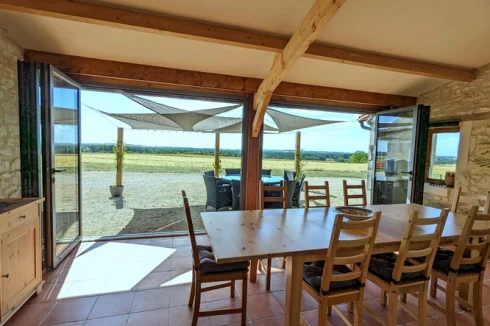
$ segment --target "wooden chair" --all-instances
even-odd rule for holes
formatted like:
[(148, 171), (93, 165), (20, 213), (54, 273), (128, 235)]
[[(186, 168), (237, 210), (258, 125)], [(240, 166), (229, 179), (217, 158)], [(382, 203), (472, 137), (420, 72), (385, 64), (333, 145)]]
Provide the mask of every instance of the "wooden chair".
[[(192, 220), (189, 204), (185, 191), (182, 191), (186, 217), (192, 249), (193, 263), (191, 291), (188, 306), (193, 307), (192, 326), (197, 325), (198, 318), (217, 315), (241, 313), (241, 326), (246, 325), (247, 295), (248, 272), (249, 262), (243, 262), (223, 264), (217, 264), (214, 258), (211, 247), (197, 245)], [(235, 308), (205, 311), (200, 311), (201, 293), (204, 292), (226, 287), (231, 287), (230, 296), (235, 297), (235, 280), (242, 280), (242, 304), (241, 308)], [(228, 281), (230, 282), (210, 286), (202, 288), (203, 283), (219, 282)]]
[[(281, 203), (283, 209), (287, 209), (288, 201), (288, 188), (286, 182), (282, 182), (280, 186), (266, 186), (261, 180), (259, 185), (260, 203), (260, 209), (264, 210), (266, 203)], [(266, 272), (266, 290), (270, 292), (270, 288), (272, 269), (272, 259), (268, 257), (267, 261)], [(280, 196), (268, 197), (265, 196), (266, 192), (271, 192), (280, 193)], [(261, 260), (259, 260), (259, 270), (263, 271), (263, 265)], [(286, 260), (283, 256), (282, 263), (282, 268), (285, 268)]]
[[(357, 205), (361, 205), (359, 204), (353, 204), (348, 200), (353, 199), (361, 199), (362, 201), (362, 205), (365, 206), (367, 205), (366, 189), (365, 180), (361, 180), (361, 184), (359, 185), (348, 185), (346, 180), (343, 180), (343, 184), (344, 204), (346, 206)], [(349, 194), (349, 190), (353, 190), (355, 189), (359, 189), (361, 190), (361, 194)]]
[[(309, 185), (308, 181), (305, 181), (305, 204), (306, 208), (310, 208), (310, 201), (317, 200), (324, 200), (326, 205), (322, 206), (314, 206), (317, 207), (330, 207), (330, 200), (329, 185), (328, 181), (325, 181), (324, 185)], [(317, 195), (319, 194), (311, 195), (310, 196), (310, 191), (314, 193), (316, 193), (312, 190), (319, 190), (323, 191), (323, 194)]]
[[(354, 325), (361, 325), (365, 287), (369, 262), (374, 244), (381, 215), (381, 212), (375, 212), (373, 217), (360, 221), (347, 220), (342, 214), (336, 215), (328, 251), (325, 260), (304, 264), (303, 287), (320, 305), (318, 315), (318, 325), (323, 326), (327, 325), (327, 314), (331, 313), (331, 306), (347, 325), (352, 325), (343, 314), (335, 305), (346, 303), (354, 303)], [(341, 234), (344, 230), (350, 235), (348, 240), (341, 240)], [(352, 268), (346, 266), (352, 264)]]
[[(420, 218), (418, 211), (411, 211), (405, 232), (398, 253), (372, 255), (369, 267), (368, 279), (381, 288), (381, 304), (386, 305), (387, 293), (389, 316), (387, 325), (392, 326), (397, 325), (397, 311), (399, 294), (403, 296), (402, 300), (406, 302), (406, 294), (418, 292), (418, 315), (406, 307), (404, 302), (400, 302), (400, 307), (417, 320), (419, 325), (426, 325), (427, 313), (427, 294), (429, 286), (429, 280), (432, 266), (449, 210), (445, 209), (441, 211), (439, 218)], [(367, 308), (366, 309), (381, 324), (386, 325), (383, 319)]]
[[(475, 206), (471, 208), (460, 237), (454, 251), (446, 249), (439, 249), (436, 256), (432, 269), (432, 276), (430, 288), (430, 295), (435, 298), (437, 294), (438, 289), (446, 293), (446, 305), (445, 309), (432, 301), (427, 302), (432, 306), (447, 314), (447, 325), (452, 326), (456, 325), (456, 315), (455, 304), (457, 300), (473, 310), (475, 325), (482, 326), (484, 322), (482, 308), (482, 292), (484, 276), (484, 272), (490, 251), (490, 215), (486, 214), (478, 214), (479, 207)], [(473, 305), (456, 295), (457, 286), (462, 283), (473, 283)], [(437, 283), (439, 279), (446, 282), (446, 288), (444, 288)], [(475, 222), (484, 224), (485, 228), (478, 227), (474, 228)]]
[(452, 212), (457, 214), (458, 208), (463, 208), (468, 210), (474, 206), (479, 206), (479, 211), (485, 214), (490, 214), (490, 191), (488, 191), (486, 195), (477, 195), (466, 192), (462, 192), (462, 188), (457, 186), (454, 191), (451, 209), (451, 213)]

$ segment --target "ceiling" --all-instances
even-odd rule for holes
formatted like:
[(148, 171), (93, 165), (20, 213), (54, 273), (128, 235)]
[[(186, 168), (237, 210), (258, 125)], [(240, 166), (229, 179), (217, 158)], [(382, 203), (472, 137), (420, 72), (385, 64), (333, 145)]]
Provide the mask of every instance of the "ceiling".
[[(490, 62), (490, 23), (490, 0), (430, 0), (393, 1), (389, 0), (348, 0), (318, 38), (319, 42), (444, 64), (475, 68)], [(19, 13), (0, 11), (0, 24), (23, 48), (72, 55), (200, 71), (259, 78), (263, 78), (271, 65), (274, 54), (269, 52), (134, 31)], [(291, 35), (313, 3), (313, 0), (233, 0), (188, 0), (184, 1), (162, 0), (100, 0), (96, 2), (148, 11), (287, 36)], [(284, 80), (292, 82), (411, 96), (418, 96), (446, 82), (440, 79), (411, 75), (306, 58), (301, 58)]]

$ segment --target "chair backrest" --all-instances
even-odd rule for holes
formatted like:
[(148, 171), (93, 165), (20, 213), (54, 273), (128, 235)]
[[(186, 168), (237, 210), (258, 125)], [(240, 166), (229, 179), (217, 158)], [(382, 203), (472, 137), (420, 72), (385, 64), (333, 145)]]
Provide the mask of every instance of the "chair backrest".
[(215, 175), (214, 171), (205, 171), (204, 174), (206, 176), (210, 176), (215, 177)]
[(225, 175), (240, 175), (241, 173), (241, 169), (225, 169)]
[(263, 176), (271, 176), (272, 170), (270, 169), (262, 169), (261, 174)]
[[(399, 282), (403, 273), (411, 273), (422, 272), (425, 278), (429, 277), (440, 240), (447, 218), (449, 211), (448, 209), (443, 209), (438, 217), (419, 217), (419, 211), (412, 210), (409, 215), (409, 220), (406, 227), (392, 274), (392, 278), (393, 282)], [(410, 261), (411, 265), (406, 263), (407, 259)]]
[(188, 227), (189, 235), (191, 242), (193, 261), (195, 268), (199, 268), (200, 267), (200, 263), (198, 250), (195, 235), (192, 218), (189, 204), (188, 200), (186, 196), (186, 192), (182, 190), (182, 195), (184, 203), (184, 207), (185, 211), (187, 227)]
[(285, 170), (284, 173), (284, 178), (286, 181), (290, 181), (295, 179), (296, 175), (296, 172), (294, 171), (289, 170)]
[[(324, 293), (329, 291), (330, 283), (344, 281), (357, 280), (361, 287), (366, 283), (369, 263), (377, 232), (381, 216), (381, 212), (375, 212), (372, 217), (359, 221), (350, 220), (345, 216), (341, 214), (336, 215), (332, 233), (322, 276), (321, 288)], [(332, 272), (334, 265), (350, 265), (354, 266), (351, 272), (339, 274), (333, 274)], [(344, 231), (349, 235), (347, 239), (341, 239), (341, 236)], [(349, 247), (348, 255), (344, 250)]]
[[(330, 201), (329, 182), (327, 181), (324, 182), (324, 185), (310, 185), (307, 180), (305, 183), (305, 204), (306, 208), (310, 208), (310, 201), (319, 200), (325, 201), (325, 205), (316, 205), (316, 207), (330, 207)], [(321, 192), (316, 191), (314, 190), (320, 190)]]
[(451, 212), (457, 213), (458, 208), (465, 208), (468, 210), (474, 206), (479, 206), (479, 211), (485, 214), (490, 214), (490, 191), (488, 191), (486, 195), (477, 195), (466, 192), (463, 192), (461, 186), (454, 189), (453, 199), (451, 208)]
[[(473, 206), (470, 211), (457, 244), (456, 249), (452, 258), (450, 266), (450, 271), (458, 271), (461, 267), (461, 265), (467, 265), (478, 264), (480, 268), (480, 272), (484, 270), (487, 262), (490, 250), (490, 214), (478, 214), (479, 206)], [(479, 227), (478, 222), (485, 224), (484, 228)], [(465, 253), (471, 252), (471, 257), (465, 257)], [(475, 222), (477, 223), (476, 228), (475, 227)]]
[(241, 184), (240, 180), (233, 180), (231, 181), (232, 199), (232, 209), (235, 210), (240, 210), (240, 190)]
[[(265, 207), (265, 203), (282, 203), (283, 208), (286, 209), (288, 205), (288, 190), (287, 183), (283, 182), (278, 186), (266, 186), (261, 180), (259, 184), (260, 208), (262, 211)], [(278, 196), (265, 196), (267, 192), (271, 192), (281, 194)]]
[[(346, 206), (355, 205), (361, 205), (359, 204), (355, 204), (350, 201), (350, 199), (361, 199), (362, 201), (362, 205), (365, 206), (367, 205), (366, 188), (365, 180), (361, 180), (361, 184), (359, 185), (348, 185), (347, 180), (343, 180), (344, 205)], [(359, 194), (349, 194), (349, 190), (357, 190), (358, 189), (362, 192)]]

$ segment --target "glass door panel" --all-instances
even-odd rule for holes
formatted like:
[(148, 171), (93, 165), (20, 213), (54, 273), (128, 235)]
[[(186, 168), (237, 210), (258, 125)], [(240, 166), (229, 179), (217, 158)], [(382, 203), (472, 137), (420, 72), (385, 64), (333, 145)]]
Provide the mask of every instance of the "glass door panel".
[(71, 250), (80, 240), (81, 233), (80, 194), (80, 87), (75, 82), (53, 69), (51, 80), (51, 112), (52, 146), (53, 215), (54, 241), (53, 247), (54, 265), (56, 266)]

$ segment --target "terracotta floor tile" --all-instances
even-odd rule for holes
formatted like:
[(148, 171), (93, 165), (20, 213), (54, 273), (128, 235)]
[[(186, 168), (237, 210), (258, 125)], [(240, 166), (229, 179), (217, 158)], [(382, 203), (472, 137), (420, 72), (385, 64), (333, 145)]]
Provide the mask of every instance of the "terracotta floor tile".
[[(178, 286), (170, 287), (170, 293), (169, 306), (172, 307), (183, 306), (184, 304), (187, 308), (190, 292), (190, 285), (182, 285)], [(205, 302), (205, 296), (201, 296), (201, 302)]]
[[(306, 311), (301, 313), (302, 318), (311, 326), (318, 326), (318, 310), (312, 310), (310, 311)], [(337, 325), (341, 326), (346, 325), (341, 318), (334, 309), (331, 315), (327, 317), (328, 325), (338, 326)], [(339, 309), (350, 322), (353, 323), (354, 314), (348, 312), (346, 304), (342, 304), (337, 306)], [(364, 312), (363, 317), (363, 326), (382, 326), (376, 322), (368, 322), (366, 318), (367, 314), (368, 313)]]
[(84, 326), (125, 326), (127, 322), (129, 315), (119, 315), (117, 316), (107, 317), (88, 320), (85, 322)]
[(155, 288), (159, 288), (165, 283), (171, 280), (172, 276), (171, 272), (155, 272), (148, 274), (141, 282), (140, 281), (136, 287), (137, 291)]
[(140, 239), (129, 239), (127, 242), (127, 243), (132, 244), (146, 245), (150, 245), (151, 239), (152, 238), (142, 238)]
[(169, 257), (153, 270), (153, 272), (158, 272), (171, 271), (172, 269), (172, 259), (173, 258)]
[(57, 268), (54, 270), (48, 273), (47, 274), (43, 279), (45, 282), (45, 284), (56, 283), (60, 283), (64, 282), (70, 270), (69, 266), (68, 268)]
[(169, 308), (170, 294), (170, 288), (164, 288), (162, 289), (154, 289), (136, 292), (131, 309), (131, 313), (165, 308)]
[[(384, 319), (387, 320), (388, 316), (388, 310), (387, 306), (381, 305), (379, 300), (375, 299), (376, 300), (366, 301), (365, 300), (364, 305), (373, 311), (375, 314)], [(399, 324), (409, 323), (410, 322), (417, 321), (405, 311), (402, 308), (398, 307), (397, 312), (397, 320)], [(366, 321), (375, 325), (378, 324), (372, 316), (368, 314), (363, 314)]]
[(175, 249), (177, 250), (173, 253), (172, 258), (175, 257), (189, 257), (192, 261), (192, 248), (191, 246), (187, 246), (185, 247), (180, 247)]
[[(406, 302), (407, 307), (415, 313), (417, 313), (418, 305), (418, 299), (408, 294), (407, 299), (407, 304)], [(441, 316), (445, 314), (443, 313), (435, 308), (434, 308), (429, 305), (427, 307), (427, 318), (431, 318)]]
[[(257, 274), (257, 278), (256, 282), (252, 282), (248, 281), (247, 291), (248, 295), (251, 295), (264, 293), (268, 293), (265, 287), (266, 281), (265, 275), (261, 274), (259, 274), (258, 276)], [(236, 282), (237, 289), (241, 297), (242, 290), (241, 292), (242, 285), (242, 282), (241, 280)], [(271, 282), (272, 284), (272, 280), (271, 278)]]
[[(185, 306), (170, 308), (170, 313), (169, 326), (176, 326), (191, 325), (192, 317), (192, 308)], [(209, 326), (209, 317), (199, 317), (197, 325), (202, 326)], [(201, 304), (201, 311), (205, 311), (206, 307), (205, 304)]]
[[(231, 287), (225, 287), (227, 288), (223, 288), (206, 292), (203, 293), (205, 298), (206, 303), (207, 302), (226, 299), (230, 299), (231, 297)], [(206, 287), (213, 286), (224, 282), (217, 282), (215, 283), (204, 283), (203, 288)], [(237, 290), (236, 292), (235, 290), (235, 295), (236, 297), (240, 297)], [(236, 285), (235, 283), (235, 287), (236, 289)]]
[(191, 269), (192, 267), (192, 257), (186, 256), (188, 257), (172, 257), (172, 270)]
[[(301, 306), (301, 311), (307, 311), (311, 310), (318, 309), (319, 305), (318, 304), (310, 295), (305, 292), (303, 292)], [(285, 291), (276, 291), (271, 293), (273, 294), (273, 295), (276, 300), (283, 311), (285, 311), (286, 294)]]
[[(427, 320), (427, 326), (442, 326), (446, 325), (446, 324), (435, 318), (432, 318)], [(417, 326), (420, 324), (417, 322), (413, 322), (409, 323), (403, 325), (405, 326)]]
[(157, 246), (161, 247), (172, 248), (173, 240), (171, 237), (164, 237), (160, 238), (155, 238), (151, 239), (150, 244), (152, 246)]
[(49, 302), (45, 303), (31, 304), (26, 305), (19, 310), (9, 321), (5, 326), (16, 326), (35, 325), (39, 325), (52, 309), (55, 305), (55, 302)]
[(265, 293), (263, 294), (259, 294), (248, 296), (247, 307), (248, 316), (252, 322), (256, 320), (261, 319), (283, 315), (283, 311), (271, 293)]
[(173, 237), (173, 245), (172, 243), (173, 248), (186, 247), (191, 246), (191, 244), (189, 236), (180, 236), (178, 237)]
[[(473, 317), (468, 315), (464, 313), (457, 313), (455, 318), (456, 324), (456, 325), (461, 326), (475, 325), (474, 321)], [(445, 325), (447, 325), (447, 316), (443, 316), (435, 318), (440, 321)]]
[(92, 310), (90, 314), (88, 319), (91, 319), (105, 317), (127, 314), (130, 312), (132, 303), (135, 296), (135, 292), (128, 292), (124, 293), (121, 293), (105, 295), (99, 297)]
[(253, 322), (252, 323), (253, 326), (284, 326), (285, 324), (285, 317), (283, 316), (280, 316), (276, 317), (258, 320)]
[(42, 323), (43, 326), (79, 321), (87, 319), (90, 312), (95, 304), (97, 297), (87, 297), (85, 298), (69, 299), (58, 301), (54, 307), (46, 317)]
[(128, 319), (127, 326), (165, 326), (169, 325), (169, 309), (157, 309), (159, 310), (154, 310), (130, 314)]
[[(217, 310), (231, 308), (240, 308), (242, 304), (242, 299), (238, 298), (230, 299), (208, 302), (206, 302), (206, 306), (208, 311), (213, 310)], [(230, 315), (210, 316), (209, 319), (210, 326), (220, 326), (238, 324), (241, 322), (241, 314), (228, 314)]]
[(53, 326), (83, 326), (85, 325), (85, 321), (80, 321), (76, 322), (74, 322), (59, 324)]
[(63, 288), (63, 286), (67, 286), (63, 283), (53, 283), (49, 284), (44, 284), (43, 287), (42, 292), (38, 295), (33, 296), (28, 302), (29, 304), (33, 303), (37, 303), (55, 301), (58, 299), (58, 295), (59, 295)]

